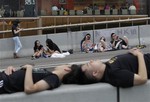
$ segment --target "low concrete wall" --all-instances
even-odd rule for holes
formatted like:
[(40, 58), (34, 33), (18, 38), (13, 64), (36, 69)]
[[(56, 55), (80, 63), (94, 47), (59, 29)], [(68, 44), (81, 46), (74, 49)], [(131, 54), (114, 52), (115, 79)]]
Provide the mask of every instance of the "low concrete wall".
[(53, 90), (45, 91), (38, 93), (30, 95), (26, 95), (26, 94), (22, 92), (16, 93), (9, 95), (1, 95), (0, 100), (0, 102), (117, 102), (116, 93), (117, 95), (116, 88), (111, 86), (112, 85), (106, 84), (102, 84), (101, 82), (101, 84), (83, 85), (62, 85), (62, 86), (58, 88)]
[(124, 89), (120, 88), (120, 102), (150, 102), (150, 80), (145, 84), (140, 86), (136, 86), (131, 88)]
[(41, 92), (35, 94), (27, 95), (23, 92), (16, 93), (12, 94), (7, 94), (1, 95), (0, 100), (0, 102), (149, 102), (150, 98), (150, 79), (146, 84), (139, 86), (135, 86), (131, 88), (124, 88), (126, 89), (119, 88), (119, 90), (117, 90), (117, 88), (105, 83), (100, 83), (88, 85), (63, 85), (60, 87), (53, 90), (49, 90)]
[[(38, 39), (38, 40), (42, 41), (41, 42), (44, 46), (46, 45), (45, 42), (47, 38), (49, 38), (53, 40), (60, 48), (62, 50), (72, 49), (75, 51), (80, 51), (80, 43), (83, 38), (87, 33), (91, 34), (91, 39), (94, 43), (98, 43), (99, 39), (101, 36), (105, 36), (107, 42), (110, 42), (110, 36), (112, 32), (113, 32), (122, 37), (123, 36), (127, 36), (129, 39), (129, 45), (131, 46), (138, 45), (140, 41), (145, 44), (150, 44), (150, 40), (149, 36), (150, 32), (150, 25), (145, 25), (141, 26), (126, 27), (118, 28), (107, 29), (95, 30), (81, 31), (75, 32), (71, 32), (56, 34), (40, 35), (32, 36), (20, 37), (21, 43), (22, 41), (23, 48), (20, 50), (19, 55), (22, 56), (30, 56), (34, 53), (33, 52), (34, 41)], [(13, 57), (14, 48), (14, 44), (12, 38), (8, 38), (6, 39), (0, 39), (0, 59)]]

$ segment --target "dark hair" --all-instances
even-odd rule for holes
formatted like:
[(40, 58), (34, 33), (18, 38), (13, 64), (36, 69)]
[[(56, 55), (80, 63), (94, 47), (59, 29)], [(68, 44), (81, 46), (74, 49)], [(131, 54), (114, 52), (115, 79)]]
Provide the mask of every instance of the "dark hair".
[(38, 40), (37, 39), (34, 43), (34, 47), (37, 48), (37, 42), (41, 42)]
[(112, 36), (116, 33), (111, 33), (111, 41), (115, 41), (114, 40)]
[(84, 36), (84, 37), (81, 41), (81, 42), (85, 41), (86, 37), (87, 36), (91, 36), (89, 33)]
[(35, 53), (38, 48), (37, 43), (37, 42), (41, 42), (38, 40), (37, 39), (34, 43), (34, 51)]
[(12, 20), (12, 24), (18, 26), (18, 24), (21, 22), (17, 19), (13, 21)]
[(112, 37), (112, 36), (116, 33), (111, 33), (111, 39)]
[(48, 39), (46, 40), (47, 46), (48, 48), (52, 50), (57, 51), (61, 53), (61, 51), (59, 47), (50, 39)]
[(71, 69), (72, 71), (64, 76), (62, 80), (62, 83), (67, 84), (79, 84), (83, 85), (84, 84), (90, 84), (95, 83), (98, 81), (88, 78), (82, 70), (81, 66), (82, 68), (82, 65), (77, 65), (73, 64), (71, 67)]
[(103, 36), (99, 38), (101, 39), (99, 40), (103, 40), (106, 41), (105, 37)]
[(53, 42), (51, 39), (47, 39), (46, 41), (47, 45), (50, 49), (54, 49), (53, 46), (54, 43)]

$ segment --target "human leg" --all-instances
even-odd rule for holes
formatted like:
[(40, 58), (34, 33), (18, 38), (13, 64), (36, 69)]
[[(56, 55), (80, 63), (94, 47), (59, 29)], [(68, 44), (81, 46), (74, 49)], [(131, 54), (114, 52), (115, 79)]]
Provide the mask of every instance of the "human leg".
[(16, 52), (17, 54), (19, 51), (22, 47), (22, 45), (19, 38), (20, 37), (16, 37), (16, 45), (17, 43), (16, 47), (17, 45)]
[(14, 45), (15, 46), (14, 49), (14, 58), (18, 58), (16, 51), (17, 49), (17, 41), (16, 37), (13, 37)]
[(15, 45), (14, 58), (18, 58), (18, 55), (17, 54), (22, 47), (22, 45), (20, 41), (19, 37), (13, 37), (14, 43)]

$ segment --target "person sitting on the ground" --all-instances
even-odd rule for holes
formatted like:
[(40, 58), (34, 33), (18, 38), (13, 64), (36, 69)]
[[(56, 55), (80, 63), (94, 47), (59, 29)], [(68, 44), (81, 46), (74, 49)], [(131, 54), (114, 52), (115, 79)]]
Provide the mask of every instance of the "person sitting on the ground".
[[(59, 58), (63, 58), (67, 55), (71, 55), (70, 54), (68, 51), (63, 53), (62, 53), (60, 49), (57, 45), (57, 44), (54, 43), (51, 39), (47, 39), (46, 41), (46, 45), (47, 49), (44, 51), (45, 55), (45, 57), (49, 56), (47, 57)], [(70, 49), (70, 51), (71, 51), (71, 50)], [(72, 51), (72, 53), (73, 53), (73, 52)]]
[(102, 52), (110, 50), (112, 50), (112, 49), (111, 45), (106, 42), (106, 39), (103, 35), (101, 38), (100, 36), (99, 44), (98, 42), (97, 49), (98, 51)]
[(90, 38), (91, 38), (91, 35), (90, 34), (86, 34), (85, 36), (81, 41), (81, 51), (84, 52), (88, 53), (89, 52), (93, 52), (95, 44), (93, 44)]
[(128, 49), (128, 39), (125, 35), (123, 38), (121, 38), (114, 33), (111, 34), (111, 39), (110, 43), (112, 44), (112, 48), (115, 50), (122, 49)]
[(64, 77), (66, 78), (66, 77), (68, 73), (72, 73), (72, 71), (76, 71), (76, 65), (62, 65), (55, 67), (53, 71), (51, 72), (46, 69), (39, 68), (35, 68), (31, 65), (28, 64), (23, 66), (22, 65), (21, 69), (17, 69), (12, 66), (10, 66), (4, 71), (0, 72), (0, 94), (3, 94), (19, 92), (26, 92), (24, 93), (29, 94), (34, 93), (46, 90), (51, 90), (60, 86)]
[(54, 43), (51, 39), (47, 39), (46, 42), (46, 48), (47, 46), (46, 54), (51, 56), (53, 53), (61, 53), (61, 51), (57, 45), (57, 44)]
[[(91, 61), (85, 64), (81, 65), (78, 71), (79, 74), (72, 76), (74, 74), (68, 74), (66, 80), (67, 81), (63, 80), (66, 84), (74, 83), (81, 84), (87, 84), (95, 81), (96, 82), (103, 82), (108, 83), (114, 86), (119, 87), (123, 87), (125, 88), (134, 86), (139, 85), (145, 84), (150, 78), (150, 54), (144, 54), (139, 50), (141, 49), (134, 48), (132, 49), (130, 49), (128, 53), (120, 55), (118, 55), (112, 58), (108, 61), (107, 62), (103, 62), (100, 60)], [(88, 80), (86, 79), (87, 77), (88, 79)], [(78, 80), (77, 82), (77, 78)], [(89, 81), (90, 80), (92, 81)]]
[(34, 42), (34, 46), (33, 51), (34, 49), (34, 54), (32, 55), (32, 59), (35, 59), (40, 57), (44, 55), (43, 54), (44, 49), (43, 45), (41, 45), (39, 40), (37, 40)]

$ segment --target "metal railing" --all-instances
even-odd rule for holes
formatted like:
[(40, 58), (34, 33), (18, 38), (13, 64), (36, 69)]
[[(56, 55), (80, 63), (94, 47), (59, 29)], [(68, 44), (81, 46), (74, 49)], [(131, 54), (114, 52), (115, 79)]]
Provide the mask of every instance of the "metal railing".
[[(142, 18), (130, 19), (116, 20), (107, 21), (95, 22), (82, 23), (74, 24), (59, 25), (55, 26), (49, 26), (43, 27), (29, 28), (21, 30), (24, 31), (38, 30), (53, 29), (60, 28), (69, 27), (67, 28), (71, 27), (82, 26), (93, 25), (104, 24), (117, 23), (128, 22), (132, 22), (133, 25), (133, 22), (138, 21), (146, 21), (146, 24), (148, 24), (150, 19), (150, 17), (144, 17), (146, 18)], [(0, 34), (9, 33), (12, 31), (10, 30), (6, 30), (4, 31), (0, 31)]]

